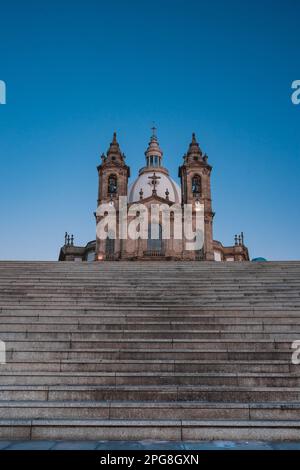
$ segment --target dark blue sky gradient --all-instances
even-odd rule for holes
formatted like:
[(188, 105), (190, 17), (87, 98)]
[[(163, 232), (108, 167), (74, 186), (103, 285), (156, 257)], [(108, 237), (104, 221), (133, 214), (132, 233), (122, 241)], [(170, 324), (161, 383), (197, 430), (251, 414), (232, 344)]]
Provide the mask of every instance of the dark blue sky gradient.
[(213, 207), (215, 211), (214, 238), (232, 245), (234, 233), (244, 230), (251, 257), (263, 256), (269, 259), (300, 259), (299, 231), (300, 121), (300, 106), (293, 105), (290, 98), (292, 81), (300, 78), (300, 2), (296, 0), (234, 1), (151, 0), (19, 1), (11, 0), (0, 2), (0, 79), (7, 83), (7, 104), (0, 107), (0, 208), (1, 214), (0, 259), (56, 259), (66, 230), (75, 234), (75, 242), (84, 244), (96, 237), (93, 212), (96, 208), (97, 182), (96, 167), (115, 130), (134, 178), (143, 161), (153, 119), (157, 123), (159, 140), (164, 153), (164, 163), (175, 177), (194, 130), (213, 167), (212, 180)]

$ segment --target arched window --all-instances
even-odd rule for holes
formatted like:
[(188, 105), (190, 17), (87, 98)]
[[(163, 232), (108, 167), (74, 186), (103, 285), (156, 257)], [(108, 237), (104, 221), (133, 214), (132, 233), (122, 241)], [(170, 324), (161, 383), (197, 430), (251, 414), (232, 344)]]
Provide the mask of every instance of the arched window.
[(195, 175), (192, 179), (192, 192), (194, 197), (198, 197), (201, 196), (201, 178), (199, 175)]
[(108, 181), (108, 194), (116, 194), (117, 192), (117, 177), (114, 175), (110, 175)]

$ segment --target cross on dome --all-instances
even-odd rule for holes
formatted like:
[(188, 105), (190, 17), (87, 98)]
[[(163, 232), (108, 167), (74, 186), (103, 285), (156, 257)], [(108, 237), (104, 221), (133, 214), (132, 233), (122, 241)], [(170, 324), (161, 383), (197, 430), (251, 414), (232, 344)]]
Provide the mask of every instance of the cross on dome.
[(148, 179), (152, 180), (148, 183), (153, 186), (152, 193), (154, 195), (156, 195), (157, 194), (156, 187), (159, 182), (157, 181), (162, 178), (161, 177), (156, 175), (154, 171), (153, 175), (149, 176)]

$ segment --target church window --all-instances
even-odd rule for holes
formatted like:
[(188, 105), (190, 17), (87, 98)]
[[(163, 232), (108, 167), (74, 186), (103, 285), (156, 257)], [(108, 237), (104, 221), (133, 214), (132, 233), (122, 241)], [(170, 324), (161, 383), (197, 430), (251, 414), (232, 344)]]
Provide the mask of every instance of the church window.
[(114, 175), (110, 175), (108, 181), (108, 194), (116, 194), (117, 192), (117, 177)]
[(200, 196), (201, 194), (201, 177), (199, 175), (195, 175), (192, 179), (192, 192), (194, 197)]

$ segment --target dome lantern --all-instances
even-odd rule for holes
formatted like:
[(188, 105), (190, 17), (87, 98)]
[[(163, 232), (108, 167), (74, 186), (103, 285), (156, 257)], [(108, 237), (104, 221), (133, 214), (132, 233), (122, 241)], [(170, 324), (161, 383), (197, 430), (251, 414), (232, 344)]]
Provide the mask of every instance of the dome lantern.
[(157, 128), (154, 125), (152, 128), (152, 133), (148, 147), (145, 153), (146, 159), (146, 166), (149, 167), (157, 168), (162, 166), (161, 163), (162, 158), (163, 154), (162, 150), (160, 149), (156, 133)]

